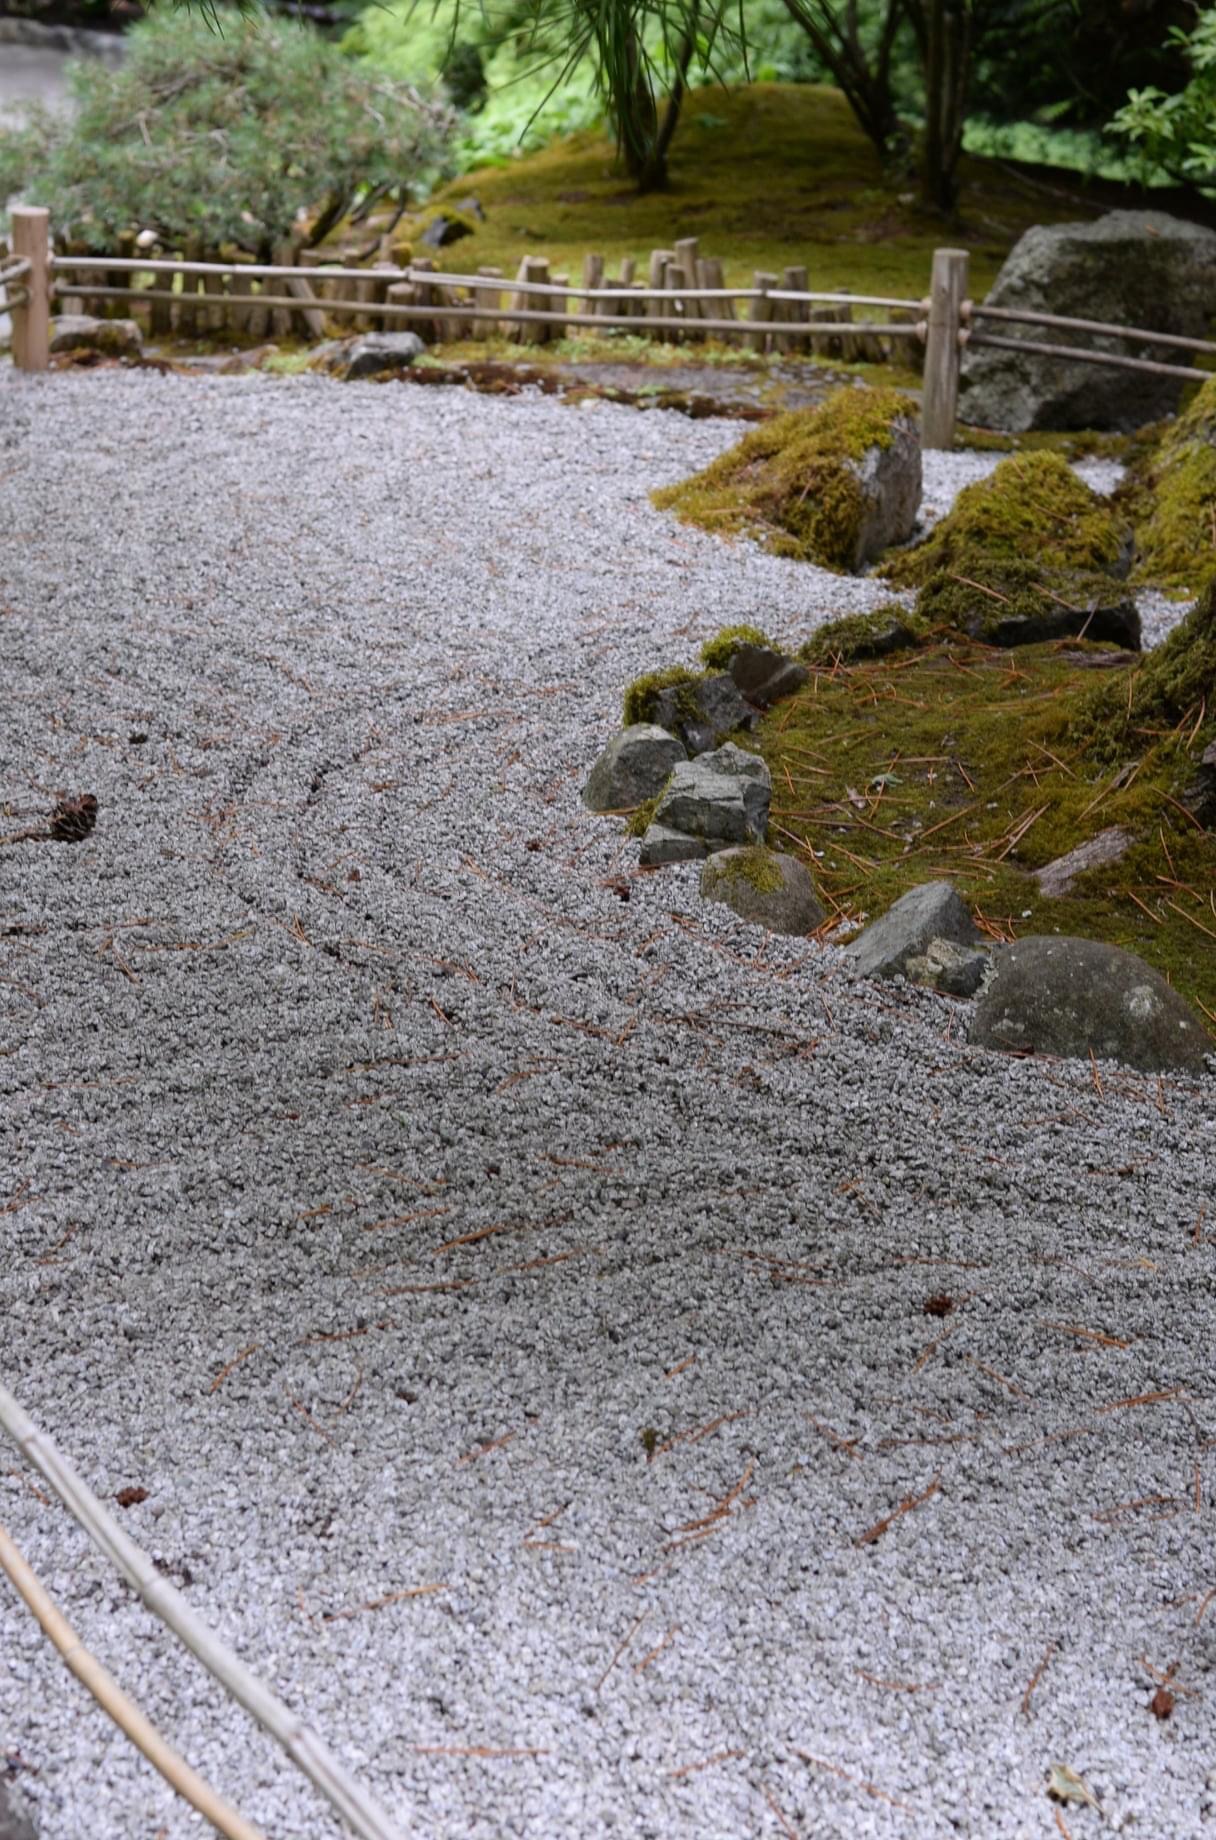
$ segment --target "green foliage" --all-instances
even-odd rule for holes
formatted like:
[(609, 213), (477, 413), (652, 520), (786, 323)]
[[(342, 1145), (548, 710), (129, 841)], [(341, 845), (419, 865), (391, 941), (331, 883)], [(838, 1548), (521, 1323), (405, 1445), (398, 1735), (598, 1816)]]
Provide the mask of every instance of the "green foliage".
[(910, 399), (894, 391), (842, 388), (815, 409), (792, 411), (760, 426), (697, 475), (651, 495), (657, 507), (674, 509), (682, 519), (723, 535), (748, 534), (764, 540), (773, 551), (844, 571), (852, 567), (863, 510), (861, 489), (853, 465), (869, 448), (890, 446), (896, 420), (918, 413)]
[(1164, 174), (1216, 197), (1216, 8), (1203, 8), (1191, 32), (1174, 27), (1167, 41), (1186, 53), (1191, 77), (1184, 87), (1169, 94), (1155, 84), (1129, 89), (1127, 101), (1111, 120), (1110, 129), (1130, 147), (1143, 178)]
[(1107, 503), (1083, 483), (1058, 453), (1039, 451), (1017, 454), (1000, 463), (988, 478), (975, 482), (960, 493), (951, 511), (937, 524), (924, 542), (893, 557), (881, 570), (886, 578), (902, 586), (919, 585), (939, 574), (967, 575), (979, 557), (1016, 563), (1031, 555), (1043, 567), (1115, 572), (1127, 555), (1127, 533)]
[(112, 249), (118, 232), (150, 228), (169, 241), (195, 235), (210, 249), (226, 243), (262, 255), (296, 228), (298, 215), (328, 205), (333, 216), (366, 190), (403, 196), (429, 183), (442, 159), (452, 120), (448, 109), (402, 84), (362, 73), (312, 29), (286, 19), (226, 12), (213, 24), (197, 14), (158, 11), (129, 30), (127, 58), (117, 70), (91, 59), (70, 66), (74, 113), (63, 116), (35, 107), (22, 128), (0, 132), (0, 197), (13, 192), (49, 207), (58, 235), (97, 250)]
[(726, 671), (735, 651), (746, 644), (770, 648), (771, 642), (761, 629), (753, 625), (741, 623), (727, 626), (701, 645), (700, 654), (703, 662), (709, 670)]

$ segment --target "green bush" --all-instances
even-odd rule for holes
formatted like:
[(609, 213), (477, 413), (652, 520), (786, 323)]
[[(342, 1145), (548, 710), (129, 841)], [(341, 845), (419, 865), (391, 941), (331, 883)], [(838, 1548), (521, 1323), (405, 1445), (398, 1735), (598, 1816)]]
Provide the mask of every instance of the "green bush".
[(1151, 181), (1165, 174), (1175, 181), (1193, 186), (1208, 196), (1216, 196), (1216, 9), (1202, 8), (1191, 31), (1175, 26), (1168, 35), (1168, 43), (1186, 53), (1191, 73), (1189, 83), (1171, 95), (1154, 85), (1129, 90), (1127, 102), (1113, 117), (1109, 128), (1128, 145), (1137, 164), (1138, 176)]
[(25, 126), (0, 132), (0, 200), (7, 194), (49, 207), (56, 235), (95, 251), (112, 250), (118, 232), (151, 229), (171, 243), (194, 235), (210, 250), (227, 243), (262, 257), (294, 230), (301, 213), (318, 213), (331, 223), (367, 194), (406, 196), (429, 185), (441, 168), (454, 120), (447, 106), (401, 83), (360, 70), (315, 31), (292, 20), (224, 11), (213, 22), (189, 13), (158, 10), (127, 33), (128, 55), (117, 71), (91, 59), (69, 67), (75, 113), (62, 116), (36, 106), (27, 111)]

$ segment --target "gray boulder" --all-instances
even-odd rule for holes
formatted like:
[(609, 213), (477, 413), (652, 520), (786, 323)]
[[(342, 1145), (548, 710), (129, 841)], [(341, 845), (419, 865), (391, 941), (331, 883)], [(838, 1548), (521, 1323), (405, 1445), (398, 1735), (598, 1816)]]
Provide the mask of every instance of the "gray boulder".
[(888, 977), (907, 974), (908, 960), (925, 955), (931, 943), (945, 940), (966, 946), (975, 946), (982, 940), (963, 902), (949, 881), (917, 886), (898, 899), (889, 910), (843, 949), (863, 976)]
[(0, 1781), (0, 1840), (36, 1840), (36, 1827), (21, 1805), (16, 1792)]
[(863, 508), (847, 567), (857, 573), (891, 546), (904, 543), (913, 535), (922, 497), (922, 455), (919, 423), (911, 416), (897, 416), (891, 424), (892, 438), (890, 446), (868, 448), (860, 461), (847, 463), (857, 476), (862, 492)]
[(985, 947), (964, 945), (949, 939), (937, 938), (928, 942), (923, 953), (906, 958), (903, 972), (910, 982), (954, 997), (967, 998), (974, 996), (981, 987), (990, 969), (990, 953)]
[[(643, 838), (641, 863), (697, 858), (733, 844), (755, 844), (763, 841), (771, 796), (771, 777), (764, 761), (729, 742), (714, 751), (676, 764), (657, 805), (653, 821)], [(681, 848), (676, 839), (683, 838), (693, 847)]]
[(425, 349), (422, 340), (412, 331), (366, 333), (353, 339), (332, 341), (316, 349), (312, 358), (312, 368), (324, 370), (345, 381), (390, 374), (409, 367)]
[(1030, 936), (993, 952), (993, 975), (976, 1006), (969, 1037), (973, 1045), (1021, 1052), (1115, 1061), (1143, 1071), (1202, 1073), (1213, 1044), (1199, 1017), (1159, 974), (1137, 956), (1114, 946), (1076, 936)]
[(777, 933), (804, 936), (822, 925), (826, 912), (817, 897), (809, 871), (798, 859), (757, 846), (734, 846), (711, 855), (702, 868), (700, 891), (704, 899), (724, 903), (743, 919)]
[[(1154, 210), (1114, 211), (1093, 222), (1036, 226), (1023, 235), (1009, 255), (985, 304), (1142, 327), (1174, 335), (1206, 338), (1216, 286), (1216, 232)], [(1134, 430), (1176, 411), (1183, 385), (1180, 379), (972, 345), (965, 349), (962, 370), (960, 413), (968, 423), (1010, 431), (1080, 428)], [(977, 330), (1016, 340), (1082, 343), (1094, 350), (1185, 364), (1185, 355), (1167, 347), (1138, 345), (1093, 335), (1059, 335), (1049, 328), (977, 318)]]
[(142, 335), (136, 321), (128, 319), (101, 320), (84, 314), (65, 314), (51, 318), (49, 349), (52, 354), (78, 350), (90, 350), (109, 357), (140, 357), (143, 349)]
[(668, 687), (658, 692), (653, 700), (652, 721), (660, 727), (679, 737), (690, 755), (703, 754), (718, 747), (732, 732), (754, 726), (755, 714), (743, 699), (730, 673), (718, 673)]
[(770, 647), (746, 643), (739, 646), (732, 656), (729, 667), (730, 675), (741, 694), (751, 704), (765, 710), (777, 701), (793, 694), (808, 681), (809, 673), (806, 666)]
[(617, 733), (595, 762), (582, 793), (583, 802), (593, 811), (600, 812), (631, 810), (659, 793), (677, 763), (687, 758), (683, 744), (668, 731), (654, 724), (634, 724)]

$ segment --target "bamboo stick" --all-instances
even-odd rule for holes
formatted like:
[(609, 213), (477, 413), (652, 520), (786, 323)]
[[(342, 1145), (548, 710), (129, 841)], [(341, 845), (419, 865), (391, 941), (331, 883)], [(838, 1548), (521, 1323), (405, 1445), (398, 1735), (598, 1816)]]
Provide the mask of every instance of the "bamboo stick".
[(158, 1615), (224, 1687), (266, 1729), (363, 1840), (402, 1840), (401, 1831), (365, 1789), (358, 1785), (315, 1732), (288, 1709), (208, 1627), (70, 1467), (51, 1439), (37, 1428), (12, 1395), (0, 1385), (0, 1426), (87, 1532), (94, 1543), (123, 1574), (151, 1611)]
[(1097, 334), (1136, 340), (1199, 353), (1216, 354), (1216, 341), (1199, 339), (1078, 318), (1055, 315), (1050, 313), (975, 304), (972, 308), (972, 317), (1040, 325), (1063, 330), (1087, 331)]
[(1079, 348), (971, 332), (967, 341), (969, 345), (995, 347), (1026, 353), (1102, 365), (1156, 375), (1175, 377), (1192, 382), (1201, 381), (1206, 374), (1191, 367), (1184, 367), (1110, 353), (1100, 353)]
[(264, 1840), (264, 1835), (212, 1789), (169, 1744), (81, 1640), (51, 1598), (0, 1523), (0, 1565), (71, 1672), (85, 1686), (102, 1709), (178, 1794), (229, 1840)]

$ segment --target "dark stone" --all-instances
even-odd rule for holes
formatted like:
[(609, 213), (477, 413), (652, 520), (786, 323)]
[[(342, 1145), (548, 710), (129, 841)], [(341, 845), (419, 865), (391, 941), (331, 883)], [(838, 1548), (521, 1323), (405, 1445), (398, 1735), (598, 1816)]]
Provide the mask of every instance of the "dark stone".
[(917, 886), (898, 899), (887, 913), (867, 927), (863, 933), (843, 949), (864, 976), (887, 977), (906, 973), (908, 959), (923, 956), (932, 941), (947, 940), (972, 947), (982, 940), (964, 903), (950, 883), (943, 881)]
[(485, 222), (486, 213), (479, 199), (474, 196), (470, 196), (455, 202), (454, 209), (464, 216), (479, 222)]
[(973, 639), (1002, 648), (1041, 643), (1082, 635), (1089, 639), (1138, 651), (1141, 643), (1141, 623), (1138, 608), (1130, 595), (1120, 596), (1112, 583), (1109, 597), (1092, 593), (1067, 606), (1044, 600), (1041, 611), (993, 616), (997, 605), (990, 597), (977, 595), (974, 617), (963, 620), (963, 628)]
[(460, 218), (447, 218), (438, 214), (426, 227), (418, 238), (419, 244), (432, 248), (446, 247), (473, 234), (471, 226)]
[[(1045, 312), (1199, 338), (1206, 337), (1216, 285), (1216, 232), (1153, 210), (1113, 211), (1093, 222), (1036, 226), (1025, 233), (1011, 252), (984, 304)], [(968, 423), (1016, 432), (1032, 429), (1115, 429), (1129, 432), (1175, 412), (1184, 386), (1183, 380), (971, 344), (963, 355), (960, 411)], [(977, 314), (975, 330), (1006, 338), (1052, 343), (1076, 342), (1093, 350), (1184, 363), (1178, 350), (1086, 334), (1066, 334), (1024, 323), (987, 320)]]
[(1207, 829), (1216, 829), (1216, 740), (1205, 749), (1194, 777), (1183, 792), (1182, 801), (1195, 818)]
[(976, 1006), (969, 1038), (974, 1045), (1011, 1051), (1114, 1061), (1144, 1071), (1201, 1073), (1214, 1045), (1199, 1017), (1159, 974), (1136, 955), (1102, 942), (1071, 936), (1033, 935), (994, 951), (992, 977)]
[(846, 462), (856, 475), (862, 491), (863, 509), (852, 555), (846, 564), (854, 573), (863, 569), (890, 547), (906, 542), (914, 532), (922, 496), (922, 457), (919, 422), (907, 416), (897, 416), (891, 424), (891, 441), (888, 447), (871, 447), (858, 462)]
[(733, 732), (753, 726), (756, 718), (728, 673), (721, 673), (663, 689), (654, 699), (653, 722), (680, 738), (690, 755), (699, 755), (717, 748)]
[(130, 319), (100, 320), (87, 315), (58, 315), (50, 320), (49, 352), (56, 354), (77, 350), (90, 350), (109, 357), (140, 357), (143, 349), (141, 332), (136, 322)]
[[(810, 873), (796, 858), (757, 847), (735, 847), (712, 854), (703, 867), (699, 889), (703, 898), (728, 905), (740, 918), (776, 933), (802, 937), (815, 931), (825, 920), (825, 911), (818, 899)], [(776, 887), (763, 886), (765, 880), (776, 881)]]
[(687, 758), (681, 741), (666, 730), (653, 724), (633, 724), (615, 735), (594, 765), (582, 793), (583, 803), (596, 812), (623, 811), (637, 807), (661, 791), (677, 762)]
[(984, 947), (963, 945), (951, 939), (936, 938), (929, 942), (922, 953), (906, 958), (903, 973), (912, 983), (937, 990), (941, 993), (961, 998), (971, 998), (980, 989), (990, 968), (990, 952)]
[(716, 750), (675, 765), (642, 843), (640, 860), (643, 864), (696, 858), (734, 844), (757, 844), (764, 840), (771, 797), (771, 776), (764, 760), (728, 742)]
[(793, 694), (808, 681), (809, 673), (806, 667), (773, 648), (748, 643), (739, 646), (730, 659), (729, 673), (742, 695), (750, 703), (765, 710), (778, 700)]
[(417, 334), (407, 331), (395, 332), (373, 332), (358, 336), (347, 349), (339, 373), (348, 380), (385, 374), (409, 367), (425, 348)]

